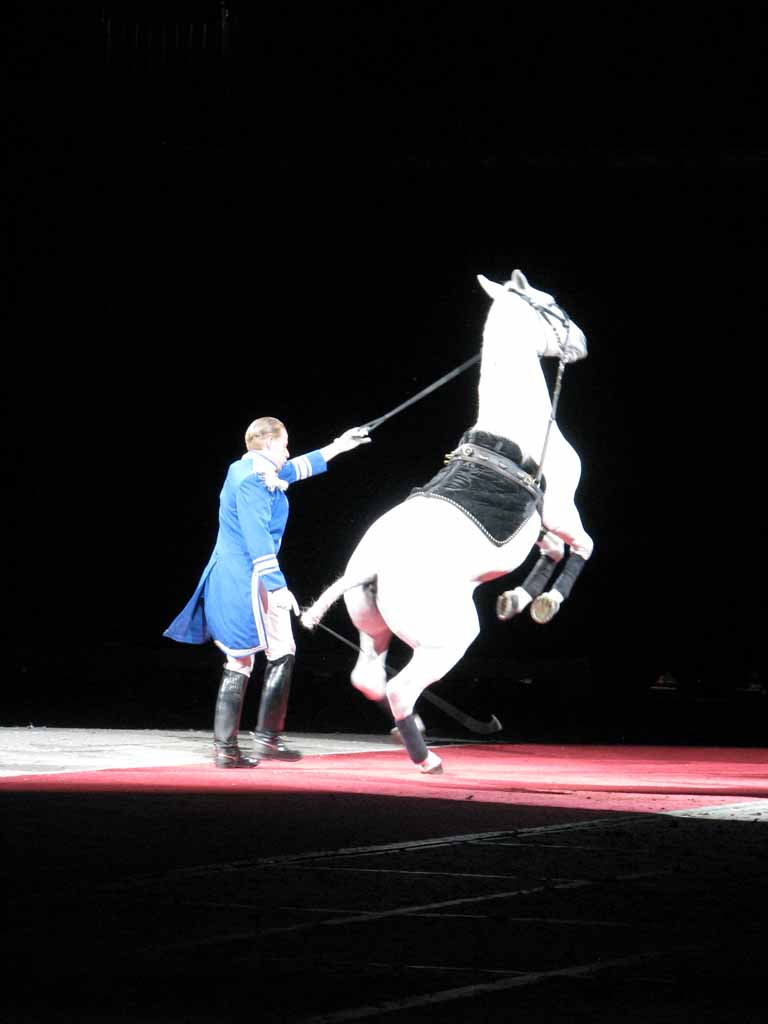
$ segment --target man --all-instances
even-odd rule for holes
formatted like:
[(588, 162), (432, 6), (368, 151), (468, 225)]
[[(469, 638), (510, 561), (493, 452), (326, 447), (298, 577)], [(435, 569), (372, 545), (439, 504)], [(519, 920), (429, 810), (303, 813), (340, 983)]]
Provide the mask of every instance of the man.
[(282, 739), (296, 650), (289, 613), (300, 611), (278, 564), (278, 554), (290, 510), (285, 492), (290, 484), (324, 472), (331, 458), (371, 441), (366, 428), (351, 428), (325, 447), (290, 460), (285, 424), (272, 416), (254, 420), (245, 432), (246, 453), (230, 466), (220, 496), (218, 534), (214, 550), (192, 598), (163, 635), (180, 642), (201, 644), (211, 640), (227, 655), (214, 713), (214, 763), (221, 768), (252, 768), (260, 761), (243, 755), (238, 744), (240, 720), (255, 653), (265, 650), (267, 662), (254, 740), (259, 757), (289, 761), (298, 760), (302, 754), (285, 746)]

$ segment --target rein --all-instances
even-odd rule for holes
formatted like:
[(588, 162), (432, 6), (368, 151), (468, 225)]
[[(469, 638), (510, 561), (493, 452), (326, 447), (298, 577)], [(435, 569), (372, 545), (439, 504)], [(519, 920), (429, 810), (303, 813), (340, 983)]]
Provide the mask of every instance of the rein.
[[(491, 734), (502, 730), (502, 725), (496, 716), (492, 715), (490, 721), (481, 721), (457, 708), (429, 690), (426, 689), (419, 695), (432, 703), (450, 717), (457, 721), (470, 731), (479, 734)], [(342, 635), (320, 622), (316, 624), (326, 632), (344, 644), (360, 654), (364, 653), (359, 646), (355, 644)], [(385, 672), (390, 678), (398, 673), (385, 664)]]
[(474, 356), (457, 367), (424, 389), (384, 415), (364, 424), (369, 433), (391, 417), (418, 401), (473, 365), (481, 359), (481, 352)]
[[(556, 419), (556, 413), (560, 395), (565, 364), (563, 356), (570, 336), (571, 321), (565, 310), (557, 304), (553, 307), (547, 307), (536, 302), (523, 292), (514, 288), (507, 287), (506, 290), (520, 297), (545, 318), (550, 317), (558, 321), (565, 328), (565, 339), (561, 342), (558, 335), (557, 342), (561, 353), (551, 403), (551, 414), (547, 426), (541, 455), (538, 464), (539, 468), (534, 480), (535, 486), (539, 486), (542, 478), (544, 461), (547, 450), (552, 427)], [(550, 325), (557, 336), (557, 330), (553, 324)]]
[(559, 362), (556, 379), (551, 402), (552, 408), (545, 435), (542, 451), (538, 465), (539, 467), (534, 480), (535, 485), (539, 487), (542, 477), (544, 461), (549, 441), (551, 430), (556, 418), (556, 412), (560, 394), (565, 364), (562, 357)]

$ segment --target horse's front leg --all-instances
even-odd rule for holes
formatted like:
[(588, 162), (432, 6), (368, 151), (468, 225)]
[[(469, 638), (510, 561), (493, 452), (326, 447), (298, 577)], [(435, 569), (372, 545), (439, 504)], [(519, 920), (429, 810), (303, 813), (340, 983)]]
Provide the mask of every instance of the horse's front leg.
[(555, 526), (548, 522), (546, 527), (556, 534), (568, 548), (568, 553), (564, 559), (551, 589), (542, 593), (532, 601), (530, 614), (534, 621), (540, 624), (548, 623), (559, 610), (562, 603), (570, 594), (574, 584), (580, 575), (594, 548), (592, 539), (583, 528), (579, 515), (574, 506), (566, 521)]
[(564, 545), (561, 539), (546, 529), (541, 532), (537, 544), (541, 553), (533, 568), (522, 584), (509, 591), (503, 592), (497, 599), (496, 611), (498, 619), (503, 621), (508, 620), (520, 613), (543, 592), (547, 584), (555, 572), (564, 554)]

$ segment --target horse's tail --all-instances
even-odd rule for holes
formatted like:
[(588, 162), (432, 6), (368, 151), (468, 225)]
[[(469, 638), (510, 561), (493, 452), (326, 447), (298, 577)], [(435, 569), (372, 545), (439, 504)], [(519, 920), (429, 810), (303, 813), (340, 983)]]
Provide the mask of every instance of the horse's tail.
[(333, 604), (347, 591), (359, 586), (375, 586), (376, 576), (369, 574), (362, 578), (346, 576), (342, 576), (327, 588), (314, 603), (303, 611), (300, 618), (301, 624), (306, 628), (311, 630), (317, 626)]

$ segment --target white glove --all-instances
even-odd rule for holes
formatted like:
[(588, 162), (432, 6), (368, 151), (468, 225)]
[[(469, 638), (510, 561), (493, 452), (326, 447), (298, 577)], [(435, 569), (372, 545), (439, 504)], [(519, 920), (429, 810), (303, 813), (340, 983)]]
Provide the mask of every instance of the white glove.
[(334, 457), (338, 454), (352, 450), (360, 445), (370, 443), (371, 439), (368, 435), (368, 427), (354, 427), (347, 430), (328, 445), (320, 450), (327, 461)]
[(269, 593), (269, 599), (270, 605), (278, 609), (292, 611), (296, 616), (300, 615), (300, 608), (296, 599), (288, 588), (281, 588)]
[(371, 442), (367, 427), (353, 427), (344, 432), (344, 433), (334, 440), (333, 444), (336, 446), (339, 453), (352, 450), (362, 444), (366, 444)]

